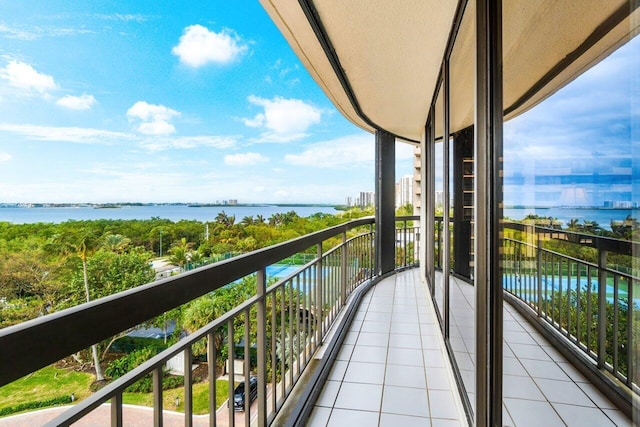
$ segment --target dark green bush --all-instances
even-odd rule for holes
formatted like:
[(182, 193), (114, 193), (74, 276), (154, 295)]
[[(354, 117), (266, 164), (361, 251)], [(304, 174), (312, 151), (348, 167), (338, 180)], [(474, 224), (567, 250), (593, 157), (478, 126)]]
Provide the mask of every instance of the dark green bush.
[(27, 402), (12, 406), (7, 407), (0, 409), (0, 416), (4, 416), (15, 413), (24, 411), (26, 410), (43, 408), (57, 405), (68, 404), (72, 402), (71, 396), (67, 395), (40, 401)]

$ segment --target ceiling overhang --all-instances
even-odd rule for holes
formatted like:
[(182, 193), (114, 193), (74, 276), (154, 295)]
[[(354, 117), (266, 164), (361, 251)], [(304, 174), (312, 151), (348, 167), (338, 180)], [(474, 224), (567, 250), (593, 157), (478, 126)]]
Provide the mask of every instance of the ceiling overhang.
[[(442, 61), (448, 50), (448, 43), (456, 18), (457, 0), (407, 0), (399, 1), (377, 0), (261, 0), (262, 4), (311, 75), (340, 112), (353, 123), (367, 131), (384, 130), (406, 140), (419, 142), (439, 80)], [(503, 1), (503, 46), (504, 100), (506, 119), (514, 117), (538, 104), (601, 60), (636, 34), (640, 24), (640, 15), (628, 0), (589, 0), (559, 2), (553, 0)], [(469, 1), (468, 9), (457, 33), (458, 42), (450, 53), (451, 84), (451, 132), (473, 125), (475, 58), (473, 1)]]

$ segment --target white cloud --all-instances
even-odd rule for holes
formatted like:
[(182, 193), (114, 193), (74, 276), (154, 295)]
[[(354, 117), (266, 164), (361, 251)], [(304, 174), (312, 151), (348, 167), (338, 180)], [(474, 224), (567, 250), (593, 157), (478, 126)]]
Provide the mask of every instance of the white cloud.
[(76, 96), (68, 95), (57, 100), (56, 104), (70, 109), (77, 110), (86, 110), (91, 108), (96, 102), (96, 100), (93, 95), (84, 94), (80, 96)]
[(116, 14), (118, 13), (110, 15), (106, 14), (96, 14), (95, 17), (106, 20), (114, 21), (133, 22), (142, 23), (147, 21), (148, 17), (144, 15), (138, 14)]
[(35, 40), (44, 37), (54, 37), (73, 36), (83, 34), (88, 34), (95, 33), (95, 31), (84, 28), (71, 28), (47, 26), (31, 26), (27, 25), (10, 27), (2, 24), (0, 24), (0, 35), (5, 38), (11, 39), (28, 40), (26, 41)]
[(4, 162), (8, 161), (12, 159), (12, 156), (9, 154), (5, 152), (0, 152), (0, 162)]
[(0, 124), (0, 131), (3, 131), (18, 134), (35, 140), (69, 142), (76, 143), (101, 143), (108, 144), (123, 140), (136, 140), (135, 136), (130, 134), (91, 128), (67, 127), (57, 127), (30, 125)]
[(153, 151), (158, 151), (170, 149), (189, 149), (201, 147), (208, 147), (222, 149), (231, 148), (236, 145), (236, 138), (231, 136), (183, 136), (185, 137), (171, 138), (153, 138), (142, 141), (142, 146), (147, 149)]
[(264, 108), (264, 113), (260, 113), (251, 119), (242, 119), (246, 126), (258, 128), (263, 127), (268, 131), (261, 135), (261, 141), (268, 142), (284, 142), (302, 138), (306, 136), (306, 132), (311, 125), (319, 123), (321, 119), (321, 110), (310, 104), (298, 99), (287, 99), (280, 97), (276, 97), (270, 100), (251, 95), (248, 99), (250, 103)]
[(149, 104), (143, 101), (137, 101), (127, 112), (127, 116), (130, 122), (137, 122), (137, 131), (144, 134), (151, 135), (167, 135), (175, 132), (175, 128), (171, 122), (172, 118), (180, 115), (180, 112), (171, 109), (162, 105)]
[(375, 158), (375, 144), (373, 135), (364, 134), (358, 135), (347, 136), (331, 140), (307, 145), (305, 150), (299, 154), (289, 154), (285, 155), (285, 161), (294, 165), (321, 168), (333, 168), (338, 169), (354, 167), (363, 164), (372, 164)]
[(58, 86), (55, 82), (52, 76), (36, 71), (31, 65), (11, 59), (8, 64), (0, 70), (0, 78), (7, 80), (10, 86), (28, 91), (33, 91), (44, 94), (52, 90), (56, 90)]
[(241, 39), (231, 31), (225, 29), (218, 33), (211, 31), (205, 27), (200, 25), (192, 25), (185, 28), (177, 46), (173, 47), (172, 53), (179, 57), (180, 61), (188, 66), (196, 68), (211, 63), (225, 64), (231, 62), (248, 49), (247, 45), (243, 44)]
[(224, 164), (231, 166), (250, 166), (255, 165), (260, 163), (264, 163), (269, 161), (269, 159), (261, 154), (252, 152), (243, 153), (228, 155), (224, 156)]

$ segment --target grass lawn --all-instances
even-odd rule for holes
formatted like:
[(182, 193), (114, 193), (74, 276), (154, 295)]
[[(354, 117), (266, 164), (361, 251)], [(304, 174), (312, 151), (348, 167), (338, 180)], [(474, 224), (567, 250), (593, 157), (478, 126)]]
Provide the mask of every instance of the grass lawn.
[[(49, 366), (0, 388), (0, 409), (10, 407), (29, 402), (42, 401), (63, 396), (69, 396), (73, 393), (78, 401), (91, 395), (90, 386), (94, 379), (94, 375)], [(193, 398), (194, 414), (205, 414), (209, 412), (209, 399), (208, 382), (204, 382), (193, 385)], [(184, 412), (184, 387), (163, 391), (163, 403), (164, 409)], [(153, 398), (153, 393), (123, 393), (123, 403), (144, 406), (152, 406)], [(228, 380), (216, 380), (216, 407), (220, 407), (228, 397)], [(176, 409), (175, 402), (176, 395), (180, 398), (180, 404)]]
[[(209, 413), (209, 382), (204, 382), (193, 385), (193, 413), (198, 415)], [(163, 391), (163, 408), (167, 410), (172, 410), (180, 412), (184, 412), (184, 387), (173, 389)], [(145, 406), (152, 406), (153, 398), (153, 393), (130, 393), (124, 392), (122, 401), (126, 404)], [(224, 403), (228, 396), (228, 381), (218, 379), (216, 382), (216, 409)], [(176, 409), (175, 400), (178, 396), (181, 402)]]
[(90, 374), (57, 368), (49, 366), (11, 383), (0, 388), (0, 409), (23, 403), (38, 401), (43, 401), (62, 396), (68, 396), (74, 393), (77, 400), (84, 398), (91, 394), (89, 387), (94, 380), (94, 376)]

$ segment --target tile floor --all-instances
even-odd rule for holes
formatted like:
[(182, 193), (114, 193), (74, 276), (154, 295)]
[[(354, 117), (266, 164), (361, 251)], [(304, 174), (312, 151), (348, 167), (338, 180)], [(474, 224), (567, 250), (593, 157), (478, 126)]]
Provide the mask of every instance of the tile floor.
[[(415, 269), (400, 273), (381, 282), (372, 288), (364, 298), (308, 423), (312, 426), (462, 426), (467, 424), (446, 354), (430, 295), (420, 278), (419, 270)], [(569, 363), (509, 304), (505, 302), (504, 325), (505, 344), (504, 353), (504, 369), (503, 424), (509, 426), (627, 426), (633, 423), (602, 395)], [(451, 277), (452, 328), (451, 341), (466, 388), (474, 391), (474, 366), (472, 286)], [(469, 393), (470, 401), (474, 403), (474, 395)]]

